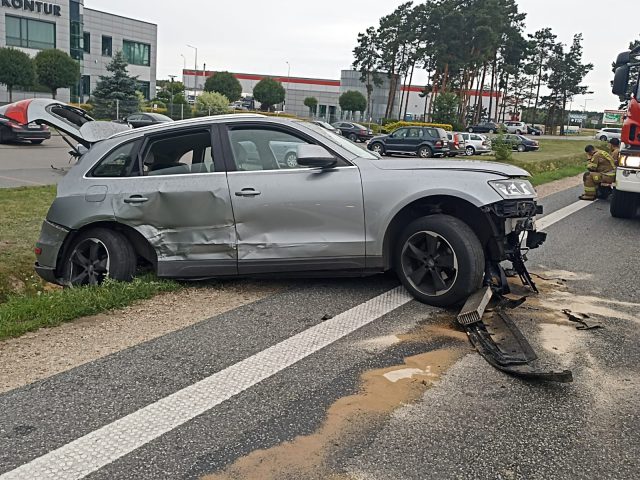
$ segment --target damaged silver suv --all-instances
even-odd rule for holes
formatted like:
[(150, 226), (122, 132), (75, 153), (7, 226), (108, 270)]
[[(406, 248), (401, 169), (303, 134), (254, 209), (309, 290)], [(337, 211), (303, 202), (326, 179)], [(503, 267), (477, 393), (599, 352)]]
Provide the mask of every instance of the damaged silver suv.
[(410, 159), (384, 159), (313, 123), (251, 115), (229, 115), (176, 122), (114, 133), (121, 125), (93, 121), (85, 112), (56, 101), (37, 99), (21, 104), (28, 122), (48, 123), (80, 143), (77, 163), (62, 180), (36, 246), (36, 271), (46, 280), (64, 285), (98, 284), (108, 277), (127, 282), (145, 267), (162, 277), (187, 279), (268, 274), (337, 276), (342, 275), (364, 276), (393, 269), (410, 293), (423, 302), (440, 306), (457, 304), (484, 284), (499, 288), (507, 285), (501, 263), (507, 259), (524, 279), (528, 278), (522, 251), (540, 246), (545, 234), (535, 233), (536, 195), (525, 171), (512, 166), (486, 162)]

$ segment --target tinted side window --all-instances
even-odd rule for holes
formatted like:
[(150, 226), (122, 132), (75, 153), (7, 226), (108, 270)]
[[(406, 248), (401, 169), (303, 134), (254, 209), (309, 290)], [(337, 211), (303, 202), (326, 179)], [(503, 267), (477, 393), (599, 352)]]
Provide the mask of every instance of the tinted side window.
[(297, 145), (311, 143), (290, 133), (276, 129), (260, 127), (251, 127), (249, 128), (236, 128), (229, 131), (229, 138), (234, 157), (236, 168), (240, 171), (258, 171), (303, 168), (297, 164)]
[(151, 176), (160, 175), (178, 175), (191, 174), (212, 173), (216, 171), (213, 159), (210, 130), (185, 132), (180, 134), (173, 134), (169, 137), (163, 137), (151, 140), (145, 151), (143, 164), (145, 175)]
[(138, 176), (140, 175), (138, 162), (136, 160), (136, 153), (138, 142), (130, 142), (118, 147), (101, 160), (94, 169), (91, 175), (93, 177), (117, 177)]

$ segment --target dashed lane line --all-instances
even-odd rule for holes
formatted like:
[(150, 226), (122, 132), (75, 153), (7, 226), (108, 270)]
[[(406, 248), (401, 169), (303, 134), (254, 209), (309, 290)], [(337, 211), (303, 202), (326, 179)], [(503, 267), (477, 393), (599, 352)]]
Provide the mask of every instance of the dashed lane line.
[(0, 476), (0, 480), (62, 479), (66, 480), (81, 479), (141, 447), (261, 382), (409, 302), (413, 299), (401, 286), (370, 300), (227, 368), (207, 378), (86, 435), (34, 460)]

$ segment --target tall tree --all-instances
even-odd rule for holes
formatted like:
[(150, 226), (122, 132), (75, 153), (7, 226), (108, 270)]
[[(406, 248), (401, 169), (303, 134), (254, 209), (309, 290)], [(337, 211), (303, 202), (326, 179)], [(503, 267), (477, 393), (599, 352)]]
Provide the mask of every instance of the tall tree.
[(536, 80), (536, 93), (534, 105), (534, 112), (538, 108), (540, 97), (541, 86), (547, 79), (547, 65), (551, 55), (552, 55), (556, 46), (556, 35), (552, 33), (551, 29), (548, 27), (537, 31), (532, 35), (528, 35), (533, 44), (533, 52), (532, 59), (533, 68), (537, 71)]
[(25, 53), (19, 50), (12, 48), (0, 48), (0, 84), (4, 84), (7, 88), (9, 95), (9, 101), (13, 102), (13, 90), (15, 86), (26, 87), (32, 86), (35, 82), (36, 78), (35, 67), (31, 58)]
[(55, 99), (59, 88), (69, 88), (77, 84), (80, 78), (80, 64), (75, 60), (70, 57), (67, 53), (57, 49), (47, 49), (39, 52), (35, 58), (35, 63), (38, 81), (42, 85), (50, 89), (53, 98)]
[(304, 101), (304, 105), (308, 107), (309, 111), (310, 117), (316, 114), (317, 107), (318, 103), (318, 101), (316, 97), (306, 97)]
[(381, 59), (376, 47), (377, 41), (377, 33), (374, 27), (369, 27), (365, 33), (358, 33), (358, 43), (353, 52), (355, 59), (352, 66), (360, 72), (360, 81), (365, 85), (367, 93), (367, 116), (371, 118), (373, 109), (372, 100), (372, 94), (375, 87), (381, 87), (383, 82), (377, 69), (377, 65)]
[(351, 90), (344, 93), (339, 97), (339, 103), (342, 110), (347, 112), (351, 112), (352, 116), (355, 111), (364, 112), (367, 107), (366, 99), (360, 92)]
[(588, 86), (582, 85), (584, 78), (593, 68), (593, 64), (589, 63), (582, 64), (582, 34), (574, 35), (572, 44), (568, 51), (565, 51), (564, 46), (560, 44), (554, 48), (554, 52), (548, 63), (550, 71), (548, 82), (548, 87), (551, 91), (550, 98), (550, 103), (552, 107), (561, 109), (561, 125), (560, 134), (564, 136), (564, 121), (567, 102), (577, 95), (583, 95), (589, 93)]
[(137, 77), (129, 75), (127, 68), (128, 64), (122, 52), (118, 51), (106, 68), (110, 75), (101, 76), (93, 92), (94, 114), (97, 118), (104, 118), (113, 117), (117, 110), (120, 118), (140, 110), (140, 101), (136, 92), (137, 88)]
[(232, 74), (232, 73), (225, 71), (215, 73), (213, 76), (207, 78), (203, 89), (208, 92), (216, 92), (225, 96), (230, 102), (234, 102), (240, 99), (242, 95), (242, 87), (238, 79)]
[(265, 77), (256, 84), (253, 90), (254, 98), (261, 103), (261, 109), (264, 111), (270, 111), (274, 105), (282, 103), (285, 99), (286, 92), (283, 86), (277, 81), (269, 77)]

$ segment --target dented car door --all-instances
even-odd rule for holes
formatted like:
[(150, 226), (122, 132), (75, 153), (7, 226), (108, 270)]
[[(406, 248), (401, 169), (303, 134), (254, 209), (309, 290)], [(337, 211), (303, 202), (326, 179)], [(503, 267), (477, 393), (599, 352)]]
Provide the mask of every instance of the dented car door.
[(159, 276), (181, 277), (233, 275), (237, 273), (236, 235), (226, 173), (219, 148), (217, 128), (205, 127), (189, 128), (162, 134), (148, 134), (137, 156), (137, 162), (141, 175), (113, 182), (113, 205), (116, 219), (120, 222), (131, 226), (143, 234), (157, 253)]
[(228, 178), (238, 237), (238, 267), (240, 275), (273, 271), (286, 272), (303, 271), (356, 270), (365, 267), (365, 234), (362, 186), (359, 168), (340, 158), (335, 168), (325, 170), (301, 167), (290, 155), (293, 149), (284, 150), (279, 146), (314, 143), (312, 139), (295, 130), (275, 125), (245, 125), (229, 124), (227, 135), (222, 135), (223, 141), (227, 139)]

